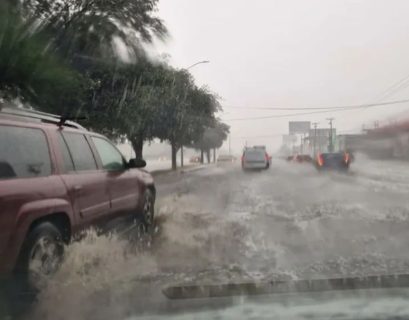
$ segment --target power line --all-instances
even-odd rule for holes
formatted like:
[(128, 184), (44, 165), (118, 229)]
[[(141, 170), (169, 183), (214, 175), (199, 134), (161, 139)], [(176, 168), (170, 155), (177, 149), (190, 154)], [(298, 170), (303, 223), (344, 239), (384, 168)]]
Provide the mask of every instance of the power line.
[(379, 102), (367, 104), (353, 105), (343, 106), (321, 107), (266, 107), (255, 107), (233, 106), (223, 106), (226, 108), (249, 109), (272, 110), (282, 111), (293, 110), (330, 110), (345, 109), (362, 108), (380, 105), (385, 104), (383, 103), (392, 104), (401, 103), (409, 101), (409, 99), (405, 99), (407, 100), (399, 100), (387, 102), (383, 102), (382, 104)]
[(375, 99), (374, 98), (375, 102), (379, 102), (394, 95), (395, 94), (399, 91), (405, 88), (409, 83), (409, 74), (402, 78), (398, 81), (394, 83), (383, 92), (376, 98)]
[[(337, 109), (341, 109), (346, 108), (345, 106), (325, 107), (258, 107), (236, 106), (223, 106), (228, 109), (261, 110), (275, 110), (279, 111), (296, 110), (322, 110)], [(402, 90), (407, 88), (409, 85), (409, 74), (395, 82), (381, 93), (375, 98), (373, 103), (377, 103), (393, 95)], [(366, 103), (365, 106), (366, 108)]]
[(382, 100), (390, 97), (395, 95), (400, 91), (407, 89), (409, 85), (409, 77), (407, 78), (405, 82), (402, 83), (397, 87), (389, 93), (385, 95), (382, 99)]
[(223, 106), (223, 108), (231, 109), (232, 108), (236, 109), (253, 110), (275, 110), (279, 111), (298, 110), (320, 110), (337, 109), (346, 108), (341, 106), (337, 107), (291, 107), (287, 108), (283, 107), (254, 107), (236, 106)]
[(319, 111), (305, 112), (295, 113), (280, 115), (274, 115), (254, 117), (241, 118), (227, 119), (224, 121), (237, 121), (256, 120), (276, 118), (281, 118), (297, 116), (303, 115), (318, 114), (345, 111), (349, 111), (358, 109), (369, 108), (388, 105), (393, 105), (405, 103), (409, 102), (409, 99), (405, 99), (403, 100), (399, 100), (380, 103), (364, 104), (360, 105), (342, 106), (329, 108), (323, 111)]
[(284, 134), (276, 134), (272, 135), (268, 135), (254, 136), (238, 137), (232, 137), (232, 139), (247, 139), (264, 138), (280, 137)]
[[(409, 74), (399, 80), (395, 82), (376, 97), (374, 99), (373, 103), (377, 103), (382, 101), (390, 97), (395, 95), (398, 92), (408, 87), (409, 83)], [(363, 108), (366, 109), (367, 107)]]

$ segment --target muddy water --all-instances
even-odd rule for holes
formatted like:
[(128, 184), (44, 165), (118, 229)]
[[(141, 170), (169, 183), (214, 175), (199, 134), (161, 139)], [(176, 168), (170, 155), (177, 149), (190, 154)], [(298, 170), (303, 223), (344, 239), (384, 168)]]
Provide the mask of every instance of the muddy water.
[(376, 162), (358, 158), (349, 175), (319, 174), (310, 166), (274, 161), (269, 171), (244, 173), (237, 167), (215, 167), (190, 173), (158, 177), (157, 226), (150, 235), (139, 235), (135, 229), (101, 236), (92, 231), (81, 241), (69, 246), (63, 267), (48, 283), (30, 313), (29, 319), (123, 319), (133, 314), (166, 308), (167, 302), (160, 289), (167, 285), (183, 283), (223, 283), (254, 279), (292, 279), (329, 277), (343, 275), (362, 275), (409, 272), (409, 171), (406, 163)]

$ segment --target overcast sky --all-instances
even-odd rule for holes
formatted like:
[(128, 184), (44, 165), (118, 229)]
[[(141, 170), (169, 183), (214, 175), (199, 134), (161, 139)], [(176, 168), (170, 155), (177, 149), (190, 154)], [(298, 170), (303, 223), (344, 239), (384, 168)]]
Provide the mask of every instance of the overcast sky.
[[(207, 85), (221, 96), (225, 114), (220, 115), (231, 127), (231, 139), (234, 150), (240, 151), (246, 139), (249, 144), (266, 144), (271, 148), (277, 148), (281, 142), (280, 134), (287, 133), (289, 120), (308, 120), (320, 122), (320, 127), (327, 127), (326, 117), (334, 116), (338, 132), (359, 132), (363, 124), (372, 125), (375, 120), (388, 122), (391, 117), (409, 109), (409, 104), (379, 107), (356, 111), (327, 113), (288, 118), (238, 121), (227, 121), (232, 119), (293, 113), (298, 111), (255, 110), (259, 107), (320, 107), (364, 104), (409, 98), (409, 80), (403, 84), (399, 91), (382, 99), (382, 94), (395, 83), (409, 75), (409, 0), (403, 0), (233, 0), (160, 0), (159, 15), (165, 22), (171, 35), (165, 44), (157, 46), (159, 52), (170, 53), (173, 66), (183, 68), (203, 59), (210, 60), (209, 64), (198, 65), (191, 70), (199, 85)], [(230, 107), (249, 107), (244, 109)]]

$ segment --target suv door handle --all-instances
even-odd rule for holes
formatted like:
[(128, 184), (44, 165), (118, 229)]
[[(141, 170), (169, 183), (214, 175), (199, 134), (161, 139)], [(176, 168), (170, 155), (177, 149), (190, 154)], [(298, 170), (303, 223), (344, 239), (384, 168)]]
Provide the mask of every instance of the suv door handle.
[(83, 186), (78, 185), (74, 186), (73, 190), (74, 188), (74, 191), (79, 191), (83, 188), (81, 187)]

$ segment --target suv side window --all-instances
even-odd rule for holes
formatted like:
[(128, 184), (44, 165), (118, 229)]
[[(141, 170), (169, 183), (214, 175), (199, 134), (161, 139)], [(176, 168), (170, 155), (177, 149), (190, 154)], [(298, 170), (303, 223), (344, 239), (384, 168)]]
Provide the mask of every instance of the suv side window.
[(0, 126), (0, 179), (21, 178), (47, 176), (51, 174), (51, 162), (48, 144), (45, 134), (40, 129), (26, 128), (11, 126)]
[(75, 170), (78, 171), (96, 170), (97, 166), (93, 154), (86, 138), (83, 134), (74, 133), (68, 132), (64, 132), (63, 136), (68, 146), (74, 165)]
[(67, 146), (66, 142), (65, 142), (64, 138), (60, 132), (58, 135), (59, 144), (61, 153), (63, 160), (63, 172), (65, 173), (74, 171), (74, 166), (72, 158)]
[(91, 137), (94, 143), (102, 162), (104, 169), (111, 171), (115, 171), (124, 170), (125, 168), (123, 157), (122, 155), (111, 143), (104, 139), (97, 137)]

